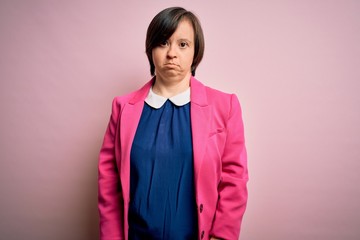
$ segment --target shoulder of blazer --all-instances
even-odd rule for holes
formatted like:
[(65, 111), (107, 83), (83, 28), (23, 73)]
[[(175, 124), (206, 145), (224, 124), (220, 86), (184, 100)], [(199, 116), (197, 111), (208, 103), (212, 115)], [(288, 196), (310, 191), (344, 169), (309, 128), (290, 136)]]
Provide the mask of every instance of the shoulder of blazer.
[[(196, 96), (193, 97), (196, 97), (196, 100), (201, 97), (205, 97), (209, 104), (215, 101), (221, 101), (221, 102), (230, 100), (233, 94), (226, 93), (216, 89), (210, 87), (205, 85), (200, 81), (192, 77), (191, 82), (192, 89), (194, 94), (198, 96)], [(205, 95), (206, 96), (201, 96), (201, 95)]]
[(232, 106), (233, 97), (237, 98), (235, 94), (228, 93), (209, 87), (205, 87), (209, 105), (211, 105), (212, 106), (214, 111), (227, 115), (231, 110)]
[(127, 94), (119, 96), (116, 96), (113, 101), (113, 107), (115, 107), (115, 106), (120, 109), (121, 109), (127, 104), (135, 104), (140, 101), (144, 101), (153, 82), (153, 79), (152, 79), (149, 81), (143, 86), (139, 89)]
[(195, 96), (192, 96), (192, 101), (196, 102), (199, 105), (206, 106), (210, 106), (212, 109), (212, 114), (215, 118), (218, 123), (222, 122), (222, 125), (226, 126), (226, 123), (230, 116), (232, 111), (236, 110), (240, 107), (237, 96), (234, 94), (224, 92), (204, 85), (199, 81), (193, 78), (191, 84), (194, 89), (192, 89)]

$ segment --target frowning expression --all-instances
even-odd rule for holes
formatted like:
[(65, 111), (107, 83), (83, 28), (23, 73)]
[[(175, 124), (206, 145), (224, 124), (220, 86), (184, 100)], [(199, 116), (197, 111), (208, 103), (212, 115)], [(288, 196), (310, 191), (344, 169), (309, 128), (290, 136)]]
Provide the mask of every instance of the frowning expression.
[(191, 73), (191, 67), (193, 62), (194, 54), (194, 32), (193, 27), (190, 21), (184, 19), (179, 23), (177, 28), (170, 38), (163, 42), (158, 46), (154, 48), (152, 52), (152, 56), (155, 67), (155, 73), (157, 78), (161, 78), (165, 80), (169, 80), (174, 79), (181, 80), (188, 76), (190, 77)]

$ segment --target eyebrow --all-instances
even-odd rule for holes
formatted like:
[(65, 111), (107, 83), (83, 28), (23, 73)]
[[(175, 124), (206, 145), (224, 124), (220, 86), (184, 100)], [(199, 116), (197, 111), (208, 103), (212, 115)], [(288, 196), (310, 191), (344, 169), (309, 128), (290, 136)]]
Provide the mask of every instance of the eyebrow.
[(179, 41), (177, 42), (181, 41), (185, 41), (191, 43), (193, 42), (186, 38), (181, 38), (177, 40)]

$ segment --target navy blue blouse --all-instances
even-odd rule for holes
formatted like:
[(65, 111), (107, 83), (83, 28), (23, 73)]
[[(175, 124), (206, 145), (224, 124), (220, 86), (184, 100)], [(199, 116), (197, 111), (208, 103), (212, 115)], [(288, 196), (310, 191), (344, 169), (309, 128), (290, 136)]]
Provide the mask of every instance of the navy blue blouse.
[(146, 239), (171, 239), (176, 240), (197, 239), (197, 217), (194, 184), (193, 155), (190, 114), (190, 102), (182, 106), (177, 106), (168, 99), (160, 108), (154, 108), (145, 103), (141, 117), (134, 139), (131, 150), (130, 183), (129, 230), (129, 240)]

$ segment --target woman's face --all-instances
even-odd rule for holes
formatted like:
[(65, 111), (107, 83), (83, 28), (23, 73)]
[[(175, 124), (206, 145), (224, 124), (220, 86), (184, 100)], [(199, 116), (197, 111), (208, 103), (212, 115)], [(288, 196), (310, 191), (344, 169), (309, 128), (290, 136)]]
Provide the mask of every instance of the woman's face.
[(191, 23), (189, 20), (183, 19), (179, 24), (176, 30), (173, 34), (169, 39), (153, 49), (152, 54), (153, 60), (155, 67), (155, 72), (157, 79), (160, 78), (164, 81), (178, 81), (187, 78), (189, 79), (191, 75), (191, 66), (193, 61), (194, 53), (194, 31)]

